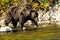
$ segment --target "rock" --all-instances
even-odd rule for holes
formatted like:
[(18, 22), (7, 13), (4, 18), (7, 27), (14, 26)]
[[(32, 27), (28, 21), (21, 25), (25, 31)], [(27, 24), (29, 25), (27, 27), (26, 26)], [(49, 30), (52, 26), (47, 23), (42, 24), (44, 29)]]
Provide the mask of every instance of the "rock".
[(32, 24), (31, 20), (28, 20), (27, 22), (30, 26)]
[(12, 32), (12, 29), (8, 26), (4, 27), (0, 27), (0, 32)]
[(26, 29), (26, 27), (23, 27), (23, 31), (27, 30)]
[[(39, 12), (39, 15), (38, 18), (39, 18), (39, 22), (38, 23), (43, 23), (43, 22), (46, 23), (48, 21), (57, 23), (60, 22), (60, 5), (59, 4), (57, 4), (52, 9), (51, 8), (49, 8), (50, 10), (46, 12), (44, 15), (43, 12), (42, 13), (43, 15), (40, 14), (41, 12)], [(44, 22), (45, 20), (46, 22)], [(57, 22), (57, 21), (59, 21)], [(49, 19), (50, 19), (50, 20)], [(43, 22), (42, 21), (43, 21)]]

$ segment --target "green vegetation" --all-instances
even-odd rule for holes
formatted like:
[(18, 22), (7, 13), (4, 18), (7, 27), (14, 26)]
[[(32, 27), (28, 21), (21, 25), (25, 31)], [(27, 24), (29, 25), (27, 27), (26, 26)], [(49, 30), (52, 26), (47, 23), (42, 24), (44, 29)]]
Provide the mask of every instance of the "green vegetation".
[[(22, 0), (0, 0), (0, 12), (2, 10), (6, 12), (7, 9), (10, 7), (14, 5), (16, 6), (18, 6)], [(46, 7), (47, 3), (49, 4), (51, 3), (51, 0), (44, 0), (43, 2), (42, 0), (33, 0), (34, 3), (38, 3), (42, 8), (43, 6)], [(40, 4), (38, 2), (40, 2)], [(42, 6), (42, 5), (44, 5)], [(27, 0), (28, 1), (28, 0)], [(31, 1), (31, 0), (30, 0)], [(43, 4), (42, 4), (43, 3)]]
[[(18, 6), (21, 1), (22, 0), (0, 0), (0, 11), (2, 11), (2, 10), (6, 12), (8, 9), (9, 8), (14, 5), (17, 6)], [(47, 1), (48, 0), (44, 0), (44, 5), (46, 5)], [(34, 2), (37, 3), (35, 2), (39, 2), (35, 0)], [(40, 4), (39, 3), (39, 5), (40, 5)]]
[(14, 5), (18, 6), (16, 5), (18, 5), (18, 0), (0, 0), (0, 12), (1, 10), (5, 11), (10, 7)]

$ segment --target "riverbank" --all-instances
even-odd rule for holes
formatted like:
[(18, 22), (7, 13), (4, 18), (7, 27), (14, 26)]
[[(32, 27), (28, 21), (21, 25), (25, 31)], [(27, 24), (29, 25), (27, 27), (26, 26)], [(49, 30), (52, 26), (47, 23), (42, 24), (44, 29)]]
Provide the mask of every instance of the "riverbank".
[(50, 26), (42, 27), (38, 30), (37, 31), (35, 30), (28, 30), (24, 32), (18, 32), (10, 33), (0, 34), (0, 40), (60, 40), (60, 28), (57, 27), (57, 25), (48, 25)]

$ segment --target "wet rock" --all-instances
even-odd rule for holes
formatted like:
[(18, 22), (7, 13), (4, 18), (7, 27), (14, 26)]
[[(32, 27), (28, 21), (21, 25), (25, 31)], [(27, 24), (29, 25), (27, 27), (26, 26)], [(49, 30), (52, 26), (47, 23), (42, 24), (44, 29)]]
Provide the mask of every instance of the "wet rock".
[(12, 29), (10, 27), (6, 26), (7, 27), (0, 27), (0, 32), (12, 32)]

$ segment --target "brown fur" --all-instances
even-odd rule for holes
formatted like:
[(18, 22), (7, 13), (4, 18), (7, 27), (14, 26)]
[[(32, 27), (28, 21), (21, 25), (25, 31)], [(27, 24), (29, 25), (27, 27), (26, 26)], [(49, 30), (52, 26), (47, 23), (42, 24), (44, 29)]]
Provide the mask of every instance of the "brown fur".
[(36, 10), (31, 10), (33, 9), (29, 7), (31, 6), (27, 6), (22, 9), (22, 12), (21, 9), (19, 7), (15, 6), (11, 7), (8, 11), (7, 16), (5, 22), (6, 27), (10, 21), (11, 22), (12, 20), (13, 25), (16, 27), (18, 20), (20, 24), (21, 29), (22, 28), (24, 27), (24, 23), (28, 20), (31, 20), (34, 24), (34, 25), (38, 26), (37, 22), (38, 16), (38, 14)]

